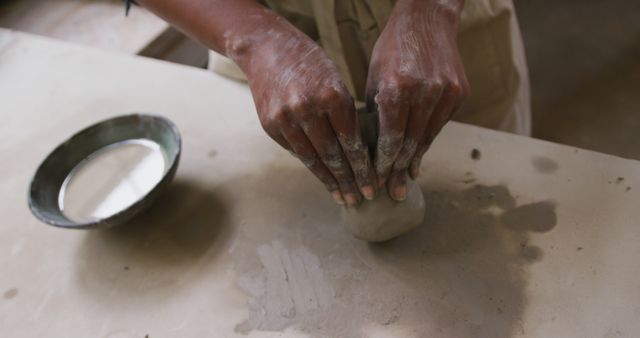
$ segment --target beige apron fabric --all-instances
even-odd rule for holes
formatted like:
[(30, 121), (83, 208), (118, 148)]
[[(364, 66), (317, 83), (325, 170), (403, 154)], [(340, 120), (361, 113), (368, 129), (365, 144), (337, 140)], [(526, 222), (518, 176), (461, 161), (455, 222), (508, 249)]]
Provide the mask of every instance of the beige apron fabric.
[[(456, 114), (454, 120), (529, 136), (531, 128), (529, 82), (522, 41), (513, 6), (512, 0), (467, 0), (462, 15), (458, 44), (471, 88), (471, 94), (461, 111)], [(263, 0), (264, 4), (278, 12), (320, 44), (336, 65), (346, 86), (356, 100), (363, 100), (366, 82), (366, 76), (372, 50), (376, 40), (384, 26), (393, 6), (393, 0)], [(223, 75), (237, 79), (245, 79), (241, 71), (232, 61), (217, 53), (211, 51), (209, 68)]]

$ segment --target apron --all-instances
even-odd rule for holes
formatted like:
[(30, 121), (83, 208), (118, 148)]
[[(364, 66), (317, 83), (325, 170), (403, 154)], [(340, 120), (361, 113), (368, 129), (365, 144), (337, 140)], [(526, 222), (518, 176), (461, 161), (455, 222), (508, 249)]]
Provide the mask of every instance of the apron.
[[(467, 0), (463, 9), (458, 37), (458, 44), (471, 92), (465, 104), (453, 119), (457, 121), (529, 136), (531, 128), (530, 87), (523, 45), (512, 0)], [(344, 83), (356, 101), (364, 100), (367, 72), (373, 47), (391, 12), (394, 0), (262, 0), (263, 4), (286, 18), (295, 26), (321, 45), (340, 73)], [(246, 80), (243, 73), (230, 59), (210, 51), (209, 69), (226, 76), (240, 80)]]

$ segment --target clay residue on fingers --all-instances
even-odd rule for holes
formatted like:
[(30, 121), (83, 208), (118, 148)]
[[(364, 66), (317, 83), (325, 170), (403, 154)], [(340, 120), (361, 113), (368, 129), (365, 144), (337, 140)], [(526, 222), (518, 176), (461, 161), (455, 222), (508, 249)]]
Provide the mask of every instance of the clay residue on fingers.
[(395, 162), (393, 169), (396, 170), (406, 169), (409, 165), (416, 152), (418, 144), (416, 140), (412, 138), (405, 138), (402, 150), (400, 152)]
[(394, 162), (399, 151), (403, 137), (403, 133), (399, 132), (389, 132), (383, 135), (380, 135), (378, 140), (375, 164), (377, 173), (381, 176), (387, 176)]
[(355, 176), (365, 179), (370, 176), (370, 168), (371, 164), (368, 155), (368, 151), (361, 139), (357, 137), (341, 135), (339, 137), (346, 156), (350, 159), (356, 159), (350, 163)]
[(326, 158), (323, 158), (323, 161), (330, 171), (337, 175), (346, 174), (346, 170), (345, 166), (346, 164), (343, 159), (342, 150), (337, 142), (331, 142), (327, 147), (327, 154)]

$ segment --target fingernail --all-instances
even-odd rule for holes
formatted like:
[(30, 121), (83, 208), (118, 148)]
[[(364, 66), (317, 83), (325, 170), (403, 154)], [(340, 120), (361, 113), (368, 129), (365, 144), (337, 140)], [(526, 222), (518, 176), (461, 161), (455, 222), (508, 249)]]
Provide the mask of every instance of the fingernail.
[(345, 195), (345, 198), (347, 205), (352, 206), (356, 205), (358, 202), (358, 200), (355, 194), (351, 193), (349, 193)]
[(402, 184), (404, 185), (399, 186), (394, 189), (394, 199), (400, 201), (402, 201), (406, 199), (407, 190), (406, 185)]
[(361, 189), (362, 191), (362, 193), (367, 200), (373, 200), (375, 196), (375, 191), (372, 186), (365, 186)]
[(332, 192), (331, 193), (331, 194), (336, 203), (340, 205), (344, 205), (345, 203), (344, 198), (343, 200), (342, 195), (339, 190), (338, 192), (337, 190)]

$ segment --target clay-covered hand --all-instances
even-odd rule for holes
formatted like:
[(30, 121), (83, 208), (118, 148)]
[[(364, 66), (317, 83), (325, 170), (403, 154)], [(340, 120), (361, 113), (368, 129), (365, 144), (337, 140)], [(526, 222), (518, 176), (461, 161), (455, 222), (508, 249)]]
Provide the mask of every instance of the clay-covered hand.
[(337, 202), (341, 204), (355, 205), (361, 201), (362, 195), (370, 199), (375, 195), (375, 173), (361, 138), (353, 99), (342, 82), (336, 67), (317, 44), (283, 19), (270, 17), (264, 20), (273, 20), (266, 29), (243, 35), (238, 41), (231, 40), (227, 46), (227, 51), (239, 64), (247, 76), (261, 124), (270, 137), (297, 157), (321, 180)]
[(379, 186), (386, 184), (390, 195), (397, 200), (403, 200), (406, 195), (406, 179), (408, 172), (414, 179), (418, 176), (421, 160), (436, 135), (461, 105), (468, 94), (469, 88), (457, 46), (456, 38), (460, 13), (463, 6), (463, 0), (398, 0), (388, 21), (374, 48), (367, 82), (367, 100), (370, 107), (377, 105), (380, 121), (375, 163)]

